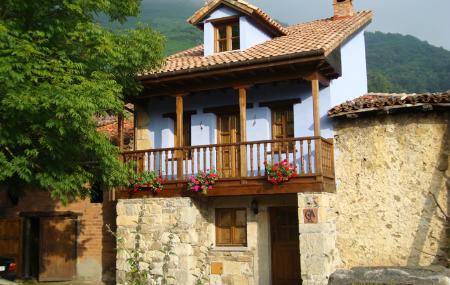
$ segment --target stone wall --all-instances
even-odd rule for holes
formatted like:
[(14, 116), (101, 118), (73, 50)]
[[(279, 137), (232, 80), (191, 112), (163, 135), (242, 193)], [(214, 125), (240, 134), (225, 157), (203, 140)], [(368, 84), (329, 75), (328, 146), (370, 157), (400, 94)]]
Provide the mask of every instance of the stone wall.
[(448, 195), (449, 187), (446, 183), (450, 173), (448, 168), (449, 152), (449, 115), (444, 113), (415, 113), (342, 120), (335, 122), (336, 140), (335, 160), (337, 181), (337, 197), (332, 213), (335, 217), (337, 229), (337, 245), (341, 258), (340, 268), (350, 268), (356, 266), (409, 266), (437, 264), (447, 265), (448, 242), (446, 236), (443, 215), (437, 207), (430, 192), (435, 195), (445, 211), (448, 211)]
[[(293, 206), (297, 204), (295, 196), (286, 195), (275, 197), (257, 197), (259, 210), (258, 214), (254, 214), (249, 208), (254, 197), (222, 198), (163, 198), (119, 200), (117, 207), (117, 232), (119, 236), (125, 238), (125, 247), (133, 247), (137, 220), (143, 205), (143, 215), (142, 238), (140, 242), (141, 249), (145, 251), (144, 260), (153, 266), (152, 273), (158, 274), (162, 273), (163, 257), (160, 250), (171, 232), (174, 236), (174, 254), (169, 263), (169, 275), (175, 278), (173, 284), (181, 284), (186, 285), (195, 284), (196, 278), (202, 270), (208, 275), (209, 283), (204, 284), (225, 285), (241, 285), (270, 284), (270, 237), (268, 208), (274, 206)], [(215, 233), (215, 208), (247, 208), (247, 247), (214, 247)], [(124, 285), (125, 273), (129, 268), (126, 261), (127, 255), (123, 251), (117, 255), (117, 282)], [(217, 266), (214, 270), (211, 265)]]

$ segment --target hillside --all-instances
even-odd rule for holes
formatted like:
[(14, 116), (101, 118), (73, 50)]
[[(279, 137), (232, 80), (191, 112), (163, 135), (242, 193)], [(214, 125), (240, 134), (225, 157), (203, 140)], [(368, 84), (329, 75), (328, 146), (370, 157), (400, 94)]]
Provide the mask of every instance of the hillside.
[[(406, 36), (398, 34), (387, 34), (379, 32), (371, 33), (366, 33), (367, 59), (370, 92), (424, 92), (445, 91), (450, 89), (450, 51), (433, 46), (412, 36)], [(200, 4), (199, 0), (143, 0), (141, 15), (137, 18), (132, 18), (123, 26), (107, 24), (115, 28), (134, 26), (138, 22), (148, 23), (167, 37), (166, 55), (198, 45), (202, 42), (202, 31), (186, 23), (186, 19), (193, 14)]]
[(386, 34), (379, 32), (373, 33), (366, 33), (367, 61), (369, 76), (369, 87), (370, 91), (387, 92), (420, 92), (445, 91), (450, 89), (450, 51), (433, 46), (412, 36), (406, 36), (398, 34)]

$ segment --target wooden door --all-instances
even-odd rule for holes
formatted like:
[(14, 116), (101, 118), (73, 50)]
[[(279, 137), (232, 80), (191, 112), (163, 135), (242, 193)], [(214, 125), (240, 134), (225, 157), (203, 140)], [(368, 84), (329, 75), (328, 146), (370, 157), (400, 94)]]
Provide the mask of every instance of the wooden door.
[(272, 285), (286, 285), (301, 284), (300, 269), (299, 236), (297, 207), (282, 207), (278, 208), (270, 208), (270, 215), (271, 237)]
[(76, 274), (76, 220), (70, 218), (58, 217), (46, 217), (40, 219), (40, 242), (39, 281), (68, 281), (73, 279)]
[(0, 256), (6, 258), (14, 258), (17, 265), (17, 272), (21, 277), (22, 267), (22, 219), (0, 219)]
[[(239, 114), (235, 113), (225, 114), (218, 115), (217, 125), (218, 127), (218, 144), (230, 144), (240, 142)], [(223, 177), (237, 177), (239, 173), (240, 166), (239, 151), (239, 146), (227, 146), (219, 149), (218, 160), (218, 168), (221, 173)]]

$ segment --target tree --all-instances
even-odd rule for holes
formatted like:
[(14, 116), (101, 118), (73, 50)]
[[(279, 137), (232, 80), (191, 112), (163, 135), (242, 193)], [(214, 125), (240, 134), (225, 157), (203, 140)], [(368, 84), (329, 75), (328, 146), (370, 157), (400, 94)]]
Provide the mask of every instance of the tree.
[(107, 115), (116, 115), (123, 112), (124, 98), (137, 95), (142, 88), (134, 76), (144, 69), (156, 67), (161, 63), (164, 50), (164, 38), (149, 27), (141, 25), (134, 29), (112, 31), (95, 22), (99, 15), (108, 16), (111, 21), (124, 22), (128, 16), (137, 15), (141, 0), (2, 0), (0, 4), (0, 184), (11, 193), (18, 194), (24, 189), (35, 188), (50, 191), (52, 197), (66, 203), (77, 197), (88, 194), (88, 185), (99, 184), (105, 187), (120, 185), (126, 181), (126, 167), (118, 160), (118, 149), (110, 143), (106, 137), (96, 131), (96, 117)]

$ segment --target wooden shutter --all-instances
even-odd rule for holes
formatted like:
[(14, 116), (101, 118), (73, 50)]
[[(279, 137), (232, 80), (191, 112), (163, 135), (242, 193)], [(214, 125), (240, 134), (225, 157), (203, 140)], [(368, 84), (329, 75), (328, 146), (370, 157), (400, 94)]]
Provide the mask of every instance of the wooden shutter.
[(223, 246), (247, 246), (247, 232), (246, 228), (247, 224), (246, 209), (216, 209), (216, 245)]
[(76, 235), (77, 229), (75, 220), (71, 218), (59, 217), (46, 217), (40, 219), (40, 253), (39, 276), (39, 281), (68, 281), (73, 279), (76, 274)]

